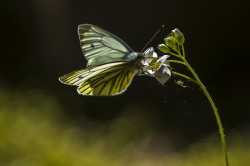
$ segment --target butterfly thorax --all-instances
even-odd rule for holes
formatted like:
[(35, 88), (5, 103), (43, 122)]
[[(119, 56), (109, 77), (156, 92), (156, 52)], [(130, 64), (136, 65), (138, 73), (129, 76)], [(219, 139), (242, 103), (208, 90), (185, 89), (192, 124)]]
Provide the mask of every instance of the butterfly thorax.
[(135, 52), (131, 52), (127, 54), (124, 58), (125, 61), (132, 61), (136, 59), (137, 59), (137, 58), (139, 54)]
[(131, 52), (131, 53), (126, 56), (126, 60), (124, 61), (128, 61), (131, 65), (130, 66), (131, 70), (135, 70), (135, 69), (139, 71), (140, 69), (141, 71), (142, 65), (141, 61), (144, 59), (144, 53)]

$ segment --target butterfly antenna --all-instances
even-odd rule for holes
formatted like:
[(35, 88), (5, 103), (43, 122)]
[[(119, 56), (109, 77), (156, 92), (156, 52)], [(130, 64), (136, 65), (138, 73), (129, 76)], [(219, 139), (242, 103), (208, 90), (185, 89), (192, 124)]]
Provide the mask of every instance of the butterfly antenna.
[(162, 25), (153, 36), (146, 44), (141, 51), (142, 53), (143, 51), (155, 37), (164, 27), (164, 25)]

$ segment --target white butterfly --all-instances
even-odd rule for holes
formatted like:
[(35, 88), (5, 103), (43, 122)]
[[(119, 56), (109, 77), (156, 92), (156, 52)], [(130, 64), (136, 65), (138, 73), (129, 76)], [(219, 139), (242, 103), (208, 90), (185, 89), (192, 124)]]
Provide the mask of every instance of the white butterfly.
[(122, 40), (118, 37), (96, 26), (89, 24), (83, 24), (78, 27), (78, 33), (82, 50), (84, 55), (88, 62), (87, 64), (87, 68), (75, 71), (60, 77), (59, 80), (63, 83), (70, 85), (78, 86), (77, 90), (79, 94), (86, 95), (99, 95), (97, 96), (117, 95), (123, 93), (127, 88), (130, 84), (135, 75), (139, 74), (143, 71), (143, 67), (141, 61), (147, 57), (152, 57), (154, 53), (154, 49), (152, 47), (147, 49), (144, 53), (139, 53), (135, 52)]

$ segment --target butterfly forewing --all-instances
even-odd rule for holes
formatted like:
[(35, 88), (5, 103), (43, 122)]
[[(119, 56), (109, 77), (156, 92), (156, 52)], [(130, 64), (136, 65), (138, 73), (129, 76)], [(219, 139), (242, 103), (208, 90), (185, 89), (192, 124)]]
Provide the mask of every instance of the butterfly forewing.
[(133, 51), (126, 43), (116, 36), (96, 26), (89, 24), (83, 24), (78, 27), (78, 31), (81, 47), (83, 51), (84, 55), (88, 61), (88, 66), (97, 66), (103, 64), (112, 62), (125, 61), (128, 53), (133, 52)]

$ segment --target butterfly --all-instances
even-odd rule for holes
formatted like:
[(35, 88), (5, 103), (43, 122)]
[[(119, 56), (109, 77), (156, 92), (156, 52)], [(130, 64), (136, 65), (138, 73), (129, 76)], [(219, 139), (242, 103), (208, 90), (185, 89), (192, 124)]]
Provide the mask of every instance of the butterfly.
[(121, 39), (113, 34), (94, 25), (88, 24), (82, 24), (78, 26), (78, 33), (81, 47), (84, 55), (87, 60), (87, 68), (74, 71), (58, 78), (62, 83), (70, 85), (78, 86), (77, 90), (79, 94), (83, 95), (98, 96), (104, 96), (117, 95), (123, 93), (127, 89), (134, 77), (142, 72), (142, 67), (140, 61), (147, 55), (152, 55), (154, 51), (152, 47), (148, 48), (144, 53), (139, 53), (135, 52)]

